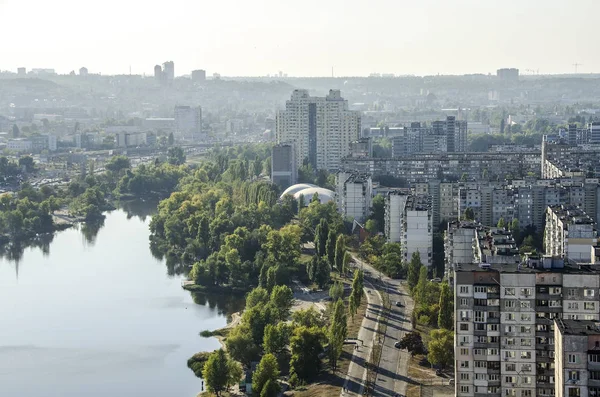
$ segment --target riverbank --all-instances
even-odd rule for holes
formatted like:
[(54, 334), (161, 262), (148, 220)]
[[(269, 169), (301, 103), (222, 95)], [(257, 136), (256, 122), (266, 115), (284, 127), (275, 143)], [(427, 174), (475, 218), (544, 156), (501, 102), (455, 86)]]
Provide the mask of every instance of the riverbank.
[(231, 294), (235, 295), (242, 296), (249, 292), (252, 289), (245, 288), (241, 288), (225, 286), (207, 286), (196, 284), (192, 280), (187, 280), (182, 282), (182, 288), (188, 291), (193, 292), (213, 293), (226, 295), (227, 294)]

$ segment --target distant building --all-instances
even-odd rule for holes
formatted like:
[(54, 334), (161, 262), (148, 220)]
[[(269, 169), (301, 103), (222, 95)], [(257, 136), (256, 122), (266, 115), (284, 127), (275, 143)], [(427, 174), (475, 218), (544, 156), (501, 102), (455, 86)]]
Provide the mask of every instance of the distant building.
[(179, 106), (175, 106), (174, 112), (175, 132), (186, 138), (193, 140), (198, 140), (202, 135), (202, 111), (201, 107)]
[(26, 76), (26, 68), (24, 67), (19, 67), (17, 70), (17, 72), (18, 76), (22, 77)]
[(367, 174), (351, 173), (341, 171), (336, 174), (336, 199), (339, 211), (344, 219), (349, 219), (356, 220), (360, 222), (364, 222), (370, 213), (373, 191), (372, 181), (371, 176)]
[(175, 118), (146, 118), (143, 124), (144, 128), (151, 130), (157, 131), (161, 131), (170, 132), (174, 130), (175, 126)]
[(272, 150), (271, 168), (271, 179), (273, 183), (279, 185), (282, 189), (286, 189), (290, 186), (296, 184), (297, 175), (297, 171), (295, 157), (295, 152), (292, 144), (279, 144), (274, 146)]
[(142, 132), (135, 133), (123, 132), (119, 132), (117, 135), (117, 146), (125, 148), (126, 147), (134, 147), (139, 146), (146, 145), (147, 141), (146, 140), (146, 133)]
[(11, 151), (18, 152), (27, 152), (32, 150), (32, 141), (24, 138), (17, 138), (15, 139), (10, 139), (7, 143), (7, 149)]
[(175, 76), (174, 71), (174, 63), (173, 61), (169, 61), (164, 63), (163, 64), (163, 71), (165, 78), (165, 80), (169, 81), (173, 81)]
[(56, 151), (57, 149), (57, 137), (54, 135), (50, 135), (52, 134), (48, 135), (48, 149), (51, 151)]
[(206, 71), (204, 70), (193, 70), (191, 74), (192, 81), (197, 82), (204, 82), (206, 79)]
[(432, 266), (433, 242), (431, 207), (427, 196), (419, 196), (408, 194), (401, 192), (391, 192), (386, 196), (385, 209), (385, 233), (388, 242), (400, 242), (404, 261), (409, 262), (414, 252), (419, 252), (422, 263), (427, 266)]
[(588, 123), (587, 130), (588, 130), (587, 135), (589, 139), (588, 143), (593, 144), (600, 144), (600, 122), (591, 122), (593, 123)]
[(164, 79), (162, 68), (160, 65), (155, 65), (154, 70), (154, 77), (157, 82), (161, 83)]
[(591, 247), (595, 246), (597, 241), (598, 236), (594, 221), (582, 210), (578, 207), (571, 205), (567, 206), (566, 205), (548, 207), (546, 213), (546, 221), (544, 237), (545, 241), (546, 254), (555, 257), (559, 257), (579, 263), (587, 263), (591, 262)]
[(88, 76), (88, 69), (85, 67), (83, 67), (79, 69), (79, 75), (82, 76)]
[(503, 68), (497, 70), (497, 76), (500, 80), (505, 81), (510, 81), (515, 82), (513, 81), (518, 81), (519, 77), (519, 69), (513, 68)]
[(350, 157), (372, 157), (372, 142), (371, 138), (361, 138), (356, 141), (350, 142)]
[(240, 119), (230, 119), (225, 122), (226, 131), (227, 133), (232, 134), (236, 134), (241, 133), (244, 125), (244, 121)]
[(278, 143), (294, 143), (295, 159), (299, 168), (306, 158), (314, 169), (338, 170), (341, 164), (341, 159), (350, 153), (350, 142), (358, 140), (361, 129), (361, 117), (360, 112), (348, 110), (348, 102), (342, 98), (339, 90), (330, 90), (326, 97), (311, 97), (307, 90), (295, 89), (290, 100), (286, 101), (286, 108), (277, 113), (276, 122), (276, 139)]

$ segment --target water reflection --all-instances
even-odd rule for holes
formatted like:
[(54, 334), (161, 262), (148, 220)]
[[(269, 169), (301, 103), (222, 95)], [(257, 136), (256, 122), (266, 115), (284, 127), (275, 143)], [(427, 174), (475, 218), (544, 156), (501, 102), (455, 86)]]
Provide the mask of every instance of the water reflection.
[(11, 242), (0, 246), (0, 258), (5, 259), (15, 264), (16, 276), (18, 280), (19, 270), (19, 265), (24, 253), (25, 249), (32, 247), (40, 249), (44, 257), (48, 257), (50, 253), (50, 245), (54, 238), (54, 234), (43, 234), (31, 239)]
[(87, 222), (80, 224), (79, 229), (87, 244), (91, 246), (95, 245), (96, 238), (100, 230), (105, 224), (105, 218), (101, 218), (96, 220)]
[(244, 295), (222, 293), (210, 294), (199, 292), (193, 292), (191, 295), (194, 302), (199, 305), (207, 306), (213, 310), (217, 310), (218, 314), (227, 316), (228, 323), (231, 319), (231, 315), (244, 309), (245, 303)]
[(141, 221), (145, 222), (147, 218), (151, 216), (156, 213), (159, 200), (154, 198), (150, 199), (144, 200), (136, 200), (122, 201), (118, 203), (118, 207), (123, 210), (127, 213), (127, 219), (131, 219), (133, 217), (138, 217)]

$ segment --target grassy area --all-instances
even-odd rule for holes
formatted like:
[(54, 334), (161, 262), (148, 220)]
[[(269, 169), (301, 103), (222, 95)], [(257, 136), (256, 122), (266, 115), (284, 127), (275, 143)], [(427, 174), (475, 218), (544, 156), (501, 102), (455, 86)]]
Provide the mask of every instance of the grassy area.
[(212, 331), (208, 330), (205, 330), (200, 332), (200, 336), (207, 338), (210, 337), (218, 337), (227, 338), (229, 333), (230, 333), (231, 329), (230, 327), (226, 327)]
[[(305, 397), (339, 397), (350, 364), (354, 346), (353, 344), (347, 344), (344, 347), (338, 363), (338, 370), (334, 373), (331, 372), (327, 359), (323, 359), (323, 372), (314, 383), (298, 390), (286, 392), (286, 396)], [(357, 338), (367, 307), (367, 300), (364, 295), (355, 317), (348, 317), (348, 338)]]

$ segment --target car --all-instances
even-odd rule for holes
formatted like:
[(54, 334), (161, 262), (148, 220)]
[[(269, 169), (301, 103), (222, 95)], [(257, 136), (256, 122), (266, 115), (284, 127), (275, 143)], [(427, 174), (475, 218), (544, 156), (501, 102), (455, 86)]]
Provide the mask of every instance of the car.
[(394, 345), (396, 348), (400, 348), (400, 341), (397, 341), (397, 343), (396, 341)]
[(395, 302), (395, 304), (397, 307), (401, 307), (405, 306), (399, 301), (396, 301), (398, 302)]

